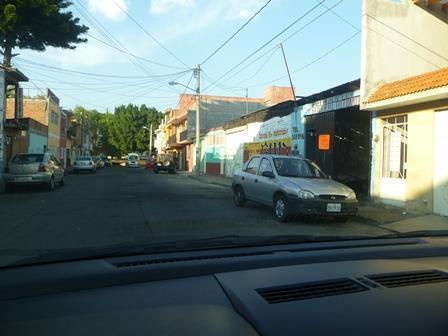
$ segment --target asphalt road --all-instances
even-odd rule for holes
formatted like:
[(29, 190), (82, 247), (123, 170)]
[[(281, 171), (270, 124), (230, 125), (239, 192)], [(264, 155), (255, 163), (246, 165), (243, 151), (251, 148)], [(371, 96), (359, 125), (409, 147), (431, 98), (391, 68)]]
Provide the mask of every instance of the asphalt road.
[(328, 235), (376, 235), (389, 233), (380, 227), (354, 222), (338, 223), (331, 220), (299, 219), (285, 224), (276, 222), (270, 208), (249, 203), (245, 208), (237, 208), (232, 204), (232, 191), (225, 187), (200, 182), (183, 174), (171, 175), (162, 173), (156, 174), (140, 168), (110, 167), (93, 174), (67, 175), (65, 187), (58, 187), (51, 193), (42, 188), (20, 189), (8, 194), (0, 194), (0, 264), (52, 249), (101, 247), (114, 244), (155, 241), (169, 237), (173, 239), (228, 235), (249, 235), (262, 236), (293, 234)]

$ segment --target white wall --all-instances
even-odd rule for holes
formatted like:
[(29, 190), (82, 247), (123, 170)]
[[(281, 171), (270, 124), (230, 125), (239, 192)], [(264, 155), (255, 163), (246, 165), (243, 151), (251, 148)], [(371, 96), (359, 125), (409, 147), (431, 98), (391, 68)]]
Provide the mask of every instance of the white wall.
[(444, 67), (448, 67), (448, 24), (421, 7), (414, 5), (412, 1), (406, 0), (364, 0), (363, 5), (362, 32), (362, 58), (361, 81), (361, 102), (365, 101), (379, 85), (417, 75)]

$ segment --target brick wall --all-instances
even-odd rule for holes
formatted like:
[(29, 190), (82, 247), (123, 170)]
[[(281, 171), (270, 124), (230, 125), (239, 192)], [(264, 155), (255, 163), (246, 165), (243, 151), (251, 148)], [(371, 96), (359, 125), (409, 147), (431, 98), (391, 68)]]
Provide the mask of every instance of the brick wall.
[(265, 104), (269, 106), (272, 106), (282, 102), (290, 100), (294, 100), (294, 99), (291, 87), (290, 87), (271, 86), (273, 87), (268, 87), (265, 91), (264, 95), (265, 97)]
[(14, 110), (15, 100), (14, 98), (7, 98), (6, 107), (6, 119), (13, 119), (15, 116)]
[(35, 120), (47, 126), (48, 126), (48, 116), (47, 112), (48, 108), (48, 104), (46, 99), (38, 98), (24, 98), (23, 107), (23, 118), (30, 118)]

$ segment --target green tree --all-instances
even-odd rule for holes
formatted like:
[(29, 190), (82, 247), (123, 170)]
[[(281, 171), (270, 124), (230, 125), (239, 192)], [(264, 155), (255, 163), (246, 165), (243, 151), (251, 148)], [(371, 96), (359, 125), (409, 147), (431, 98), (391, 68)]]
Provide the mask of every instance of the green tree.
[(72, 12), (67, 10), (72, 3), (65, 0), (0, 0), (0, 45), (3, 50), (3, 65), (9, 68), (12, 56), (12, 50), (17, 47), (20, 49), (30, 49), (40, 51), (45, 51), (47, 46), (58, 47), (68, 49), (76, 49), (76, 44), (88, 41), (80, 36), (88, 31), (88, 27), (79, 24), (79, 18), (75, 18)]
[(159, 126), (163, 116), (156, 108), (150, 108), (145, 105), (137, 106), (129, 103), (127, 106), (122, 105), (115, 108), (112, 132), (110, 140), (111, 144), (114, 146), (123, 154), (131, 152), (144, 152), (148, 150), (149, 142), (149, 132), (143, 128), (144, 126), (149, 128), (152, 123), (154, 130)]

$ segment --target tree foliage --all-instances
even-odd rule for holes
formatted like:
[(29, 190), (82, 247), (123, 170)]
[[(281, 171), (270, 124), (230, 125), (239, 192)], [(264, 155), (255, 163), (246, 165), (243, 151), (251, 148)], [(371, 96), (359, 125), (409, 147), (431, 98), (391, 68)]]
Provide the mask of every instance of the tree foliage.
[(73, 111), (75, 119), (83, 124), (84, 131), (89, 137), (93, 147), (93, 155), (105, 154), (114, 156), (133, 152), (147, 152), (149, 145), (149, 131), (143, 128), (145, 127), (149, 128), (152, 123), (154, 131), (159, 126), (164, 115), (154, 108), (150, 108), (145, 105), (138, 106), (130, 104), (126, 106), (123, 105), (115, 108), (115, 113), (101, 113), (95, 110), (88, 110), (81, 106), (76, 106)]
[(137, 106), (129, 103), (127, 106), (122, 105), (116, 108), (115, 109), (114, 120), (113, 122), (111, 142), (121, 153), (138, 152), (143, 152), (148, 150), (149, 144), (149, 131), (143, 128), (145, 127), (149, 128), (152, 123), (154, 131), (158, 126), (162, 119), (163, 115), (154, 108), (150, 108), (145, 105)]
[(30, 49), (40, 51), (45, 51), (47, 46), (69, 49), (74, 49), (78, 43), (86, 42), (88, 40), (79, 36), (89, 31), (87, 27), (79, 23), (79, 18), (75, 18), (72, 12), (68, 10), (72, 2), (65, 0), (0, 0), (0, 45), (3, 50), (3, 64), (9, 68), (13, 49), (17, 47), (21, 49)]

